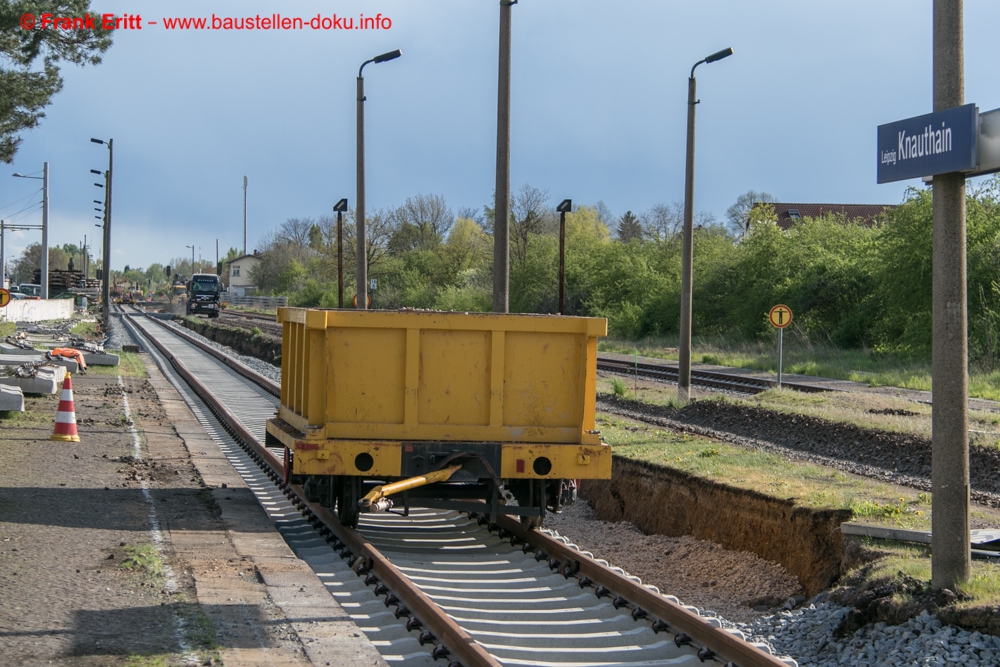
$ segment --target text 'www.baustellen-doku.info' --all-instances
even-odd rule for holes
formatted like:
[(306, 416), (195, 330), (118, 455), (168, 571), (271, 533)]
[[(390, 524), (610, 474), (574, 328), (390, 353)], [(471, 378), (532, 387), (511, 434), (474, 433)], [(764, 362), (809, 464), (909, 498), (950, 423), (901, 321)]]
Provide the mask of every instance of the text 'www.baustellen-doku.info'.
[(304, 17), (280, 14), (244, 16), (220, 16), (213, 14), (207, 17), (159, 17), (155, 19), (144, 18), (141, 14), (111, 14), (72, 16), (59, 16), (51, 13), (35, 14), (25, 13), (20, 18), (20, 27), (25, 30), (140, 30), (147, 28), (174, 30), (386, 30), (392, 29), (392, 19), (381, 14), (349, 16), (335, 14)]

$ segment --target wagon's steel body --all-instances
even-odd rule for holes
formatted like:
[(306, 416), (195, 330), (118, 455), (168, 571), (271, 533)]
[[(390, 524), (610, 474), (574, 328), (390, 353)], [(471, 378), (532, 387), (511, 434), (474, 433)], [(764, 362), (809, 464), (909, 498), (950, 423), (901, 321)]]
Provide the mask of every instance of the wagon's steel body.
[(281, 398), (278, 415), (267, 423), (268, 441), (281, 443), (293, 451), (293, 474), (388, 479), (434, 471), (450, 452), (464, 451), (475, 457), (454, 479), (484, 478), (519, 479), (609, 479), (611, 470), (611, 452), (595, 429), (597, 337), (607, 335), (605, 319), (535, 315), (477, 314), (412, 311), (362, 311), (280, 308), (277, 315), (283, 330)]

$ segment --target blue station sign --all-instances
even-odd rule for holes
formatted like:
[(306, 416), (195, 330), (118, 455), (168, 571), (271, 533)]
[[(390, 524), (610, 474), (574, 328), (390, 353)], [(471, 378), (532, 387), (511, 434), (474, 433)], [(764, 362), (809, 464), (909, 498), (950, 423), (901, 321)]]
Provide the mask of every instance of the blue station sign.
[(964, 172), (977, 168), (978, 110), (974, 104), (968, 104), (963, 106), (878, 126), (878, 154), (877, 183), (883, 183), (953, 172)]

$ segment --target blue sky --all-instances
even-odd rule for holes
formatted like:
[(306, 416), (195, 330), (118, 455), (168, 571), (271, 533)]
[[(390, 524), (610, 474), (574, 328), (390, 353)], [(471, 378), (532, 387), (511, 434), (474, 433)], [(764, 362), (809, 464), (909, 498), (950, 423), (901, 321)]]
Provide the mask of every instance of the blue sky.
[[(184, 245), (197, 244), (203, 256), (214, 260), (216, 238), (222, 249), (242, 246), (242, 177), (249, 177), (249, 249), (286, 218), (326, 215), (341, 196), (355, 204), (355, 81), (360, 63), (382, 52), (402, 48), (402, 59), (366, 67), (367, 209), (393, 206), (418, 193), (443, 195), (454, 209), (490, 202), (495, 176), (498, 4), (497, 0), (252, 0), (92, 1), (94, 11), (141, 15), (144, 23), (172, 16), (359, 16), (390, 16), (392, 28), (379, 31), (167, 31), (160, 25), (119, 31), (101, 66), (63, 68), (65, 84), (39, 127), (26, 133), (15, 162), (0, 169), (0, 213), (5, 219), (28, 203), (39, 182), (10, 178), (12, 172), (40, 173), (43, 160), (51, 164), (51, 244), (77, 243), (96, 234), (92, 200), (103, 198), (88, 170), (106, 168), (108, 152), (88, 138), (115, 138), (113, 269), (190, 256)], [(784, 202), (899, 203), (911, 182), (876, 185), (876, 125), (932, 111), (931, 0), (806, 2), (787, 0), (673, 2), (664, 0), (521, 0), (513, 9), (511, 184), (547, 188), (553, 205), (565, 197), (580, 205), (601, 200), (617, 215), (683, 199), (686, 80), (693, 62), (729, 45), (736, 50), (732, 58), (699, 67), (695, 207), (721, 218), (738, 195), (750, 189), (768, 191)], [(986, 111), (1000, 106), (995, 63), (1000, 62), (1000, 2), (965, 0), (966, 99)], [(38, 232), (8, 233), (8, 257), (39, 238)], [(18, 218), (20, 222), (40, 221), (40, 212)]]

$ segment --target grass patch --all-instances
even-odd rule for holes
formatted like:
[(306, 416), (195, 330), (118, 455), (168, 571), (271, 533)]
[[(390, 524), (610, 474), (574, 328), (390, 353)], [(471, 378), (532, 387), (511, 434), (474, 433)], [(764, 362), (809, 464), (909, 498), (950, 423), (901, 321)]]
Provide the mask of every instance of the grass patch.
[[(786, 336), (783, 353), (783, 369), (785, 373), (809, 375), (862, 382), (872, 386), (887, 386), (929, 391), (931, 387), (931, 363), (927, 360), (915, 359), (867, 350), (845, 350), (834, 346), (799, 340)], [(777, 348), (776, 341), (736, 341), (720, 337), (697, 337), (692, 340), (692, 362), (737, 367), (773, 373), (777, 371)], [(636, 341), (613, 339), (599, 339), (598, 351), (632, 355), (636, 351), (643, 356), (673, 360), (677, 360), (678, 337), (649, 337)], [(969, 383), (970, 396), (1000, 401), (1000, 370), (988, 372), (973, 368), (970, 372)]]
[[(884, 556), (869, 566), (860, 568), (847, 577), (858, 577), (862, 588), (876, 588), (884, 581), (897, 578), (901, 575), (912, 577), (924, 583), (929, 588), (932, 570), (931, 545), (914, 544), (870, 538), (859, 538), (859, 542), (867, 548), (882, 552)], [(961, 596), (955, 605), (959, 609), (1000, 605), (1000, 563), (974, 559), (969, 580), (958, 585), (956, 592)]]
[(613, 393), (617, 396), (625, 397), (628, 393), (627, 386), (622, 379), (614, 376), (611, 380), (612, 389)]
[(163, 574), (163, 560), (153, 544), (143, 544), (145, 545), (126, 546), (121, 549), (123, 556), (118, 567), (150, 578), (157, 579)]
[(116, 376), (120, 374), (124, 377), (128, 377), (145, 378), (149, 376), (140, 354), (129, 352), (116, 352), (119, 356), (119, 366), (104, 366), (92, 365), (88, 366), (88, 374), (104, 376)]
[(69, 331), (74, 335), (88, 339), (97, 338), (101, 337), (101, 333), (98, 324), (95, 320), (89, 320), (87, 321), (83, 321), (73, 326)]
[(168, 654), (144, 655), (139, 655), (133, 654), (126, 657), (125, 667), (169, 667), (176, 662), (177, 656)]
[[(791, 499), (798, 505), (814, 509), (872, 509), (864, 518), (867, 523), (921, 530), (930, 530), (929, 495), (811, 464), (787, 461), (775, 454), (739, 448), (700, 437), (624, 420), (618, 417), (599, 413), (597, 423), (605, 441), (611, 445), (615, 454), (660, 465), (692, 474), (736, 487), (755, 491), (779, 498)], [(905, 511), (873, 510), (889, 505), (903, 507)]]
[(5, 338), (10, 335), (13, 335), (16, 331), (16, 322), (1, 321), (0, 324), (0, 338)]
[(12, 428), (22, 428), (27, 429), (44, 427), (49, 428), (53, 426), (56, 414), (58, 410), (59, 394), (55, 395), (33, 396), (25, 396), (25, 411), (0, 411), (0, 421), (5, 429)]

